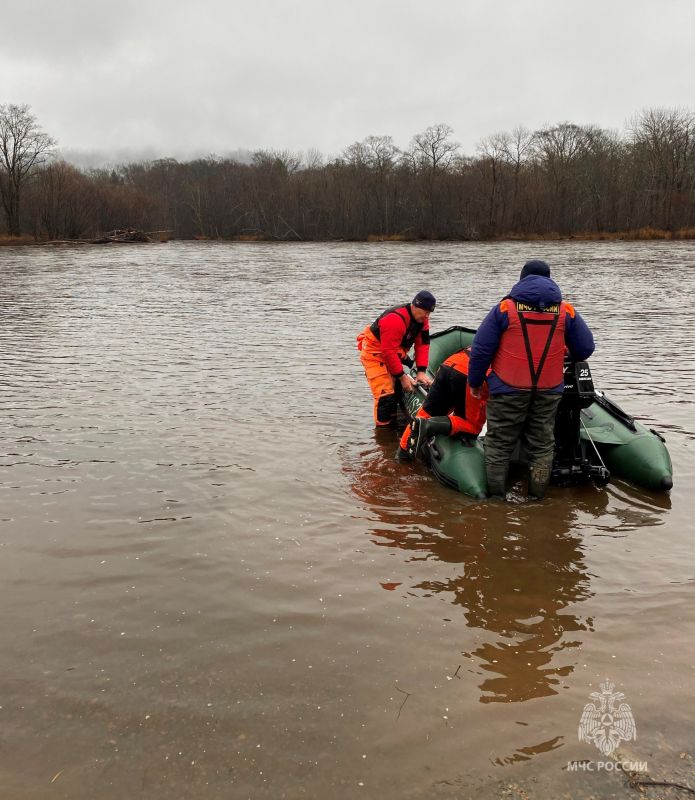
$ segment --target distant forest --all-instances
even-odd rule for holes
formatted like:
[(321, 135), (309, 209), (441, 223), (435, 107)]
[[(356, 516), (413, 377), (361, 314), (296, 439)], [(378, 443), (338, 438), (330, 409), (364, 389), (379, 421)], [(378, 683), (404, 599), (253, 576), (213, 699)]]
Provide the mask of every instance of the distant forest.
[[(610, 235), (629, 231), (646, 237), (659, 231), (695, 237), (695, 112), (685, 109), (650, 109), (637, 114), (623, 132), (564, 122), (533, 131), (521, 127), (482, 139), (474, 156), (463, 155), (448, 124), (435, 125), (414, 136), (407, 149), (399, 149), (390, 136), (370, 136), (347, 147), (337, 158), (325, 159), (319, 152), (257, 151), (249, 164), (213, 156), (186, 162), (167, 159), (125, 164), (113, 169), (82, 170), (51, 155), (55, 143), (40, 127), (27, 106), (0, 106), (0, 183), (4, 213), (0, 222), (0, 233), (48, 239), (86, 239), (117, 228), (131, 227), (144, 231), (168, 231), (173, 238), (288, 240), (448, 239), (474, 240), (507, 237)], [(12, 148), (23, 131), (26, 138), (24, 173), (12, 159)]]

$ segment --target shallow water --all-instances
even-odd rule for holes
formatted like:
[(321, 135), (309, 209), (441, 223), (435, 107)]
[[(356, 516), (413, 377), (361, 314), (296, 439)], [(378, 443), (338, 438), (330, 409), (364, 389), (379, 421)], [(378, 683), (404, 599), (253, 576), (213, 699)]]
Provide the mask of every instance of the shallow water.
[[(172, 243), (118, 248), (3, 248), (0, 252), (0, 404), (0, 574), (1, 578), (0, 781), (4, 796), (30, 798), (459, 797), (497, 797), (503, 788), (531, 781), (539, 795), (601, 793), (609, 777), (568, 774), (567, 761), (601, 758), (594, 746), (576, 740), (582, 708), (607, 677), (627, 696), (638, 733), (627, 751), (665, 775), (692, 768), (695, 659), (695, 569), (692, 544), (694, 341), (686, 319), (695, 281), (695, 245), (688, 243), (301, 245)], [(674, 465), (674, 490), (661, 497), (617, 482), (606, 489), (554, 489), (544, 504), (476, 502), (438, 485), (423, 467), (395, 463), (395, 435), (372, 430), (370, 399), (353, 338), (381, 309), (427, 287), (441, 300), (431, 326), (475, 325), (515, 280), (520, 264), (531, 255), (548, 259), (564, 292), (592, 326), (599, 346), (591, 362), (596, 384), (637, 417), (665, 434)]]

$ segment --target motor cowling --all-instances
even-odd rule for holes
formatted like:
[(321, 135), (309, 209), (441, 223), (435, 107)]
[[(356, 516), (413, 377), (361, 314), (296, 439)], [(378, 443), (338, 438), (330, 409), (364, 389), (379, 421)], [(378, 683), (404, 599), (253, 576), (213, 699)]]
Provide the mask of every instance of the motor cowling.
[(551, 478), (552, 482), (557, 485), (570, 485), (592, 480), (599, 485), (605, 485), (610, 480), (610, 474), (604, 465), (593, 464), (581, 435), (581, 410), (591, 405), (597, 398), (589, 365), (586, 361), (574, 362), (566, 358), (564, 372), (564, 392), (558, 408), (555, 426), (555, 453)]
[(566, 358), (564, 373), (564, 390), (561, 405), (567, 407), (586, 408), (597, 398), (589, 365), (587, 361), (573, 362)]

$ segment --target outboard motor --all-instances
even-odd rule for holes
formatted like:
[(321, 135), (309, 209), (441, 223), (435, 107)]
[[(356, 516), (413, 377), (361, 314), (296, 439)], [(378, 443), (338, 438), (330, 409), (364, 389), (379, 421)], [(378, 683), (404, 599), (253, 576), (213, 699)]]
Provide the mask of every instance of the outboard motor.
[(587, 444), (581, 437), (581, 410), (592, 404), (596, 398), (590, 367), (586, 361), (573, 362), (566, 358), (564, 376), (564, 392), (559, 405), (555, 425), (555, 454), (551, 476), (551, 482), (556, 485), (564, 486), (577, 484), (591, 479), (598, 485), (606, 485), (610, 479), (610, 473), (604, 465), (594, 465), (587, 456)]

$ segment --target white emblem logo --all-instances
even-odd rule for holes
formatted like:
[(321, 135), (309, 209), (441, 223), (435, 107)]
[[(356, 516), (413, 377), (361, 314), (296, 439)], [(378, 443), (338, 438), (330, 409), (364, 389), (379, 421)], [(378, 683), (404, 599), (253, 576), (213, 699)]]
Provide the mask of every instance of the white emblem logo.
[(578, 735), (579, 740), (594, 744), (603, 755), (610, 756), (622, 741), (636, 740), (636, 726), (630, 706), (626, 703), (620, 702), (616, 709), (616, 704), (626, 698), (623, 693), (614, 691), (615, 684), (607, 680), (600, 686), (601, 692), (593, 692), (589, 695), (595, 702), (587, 703), (584, 707), (579, 726)]

